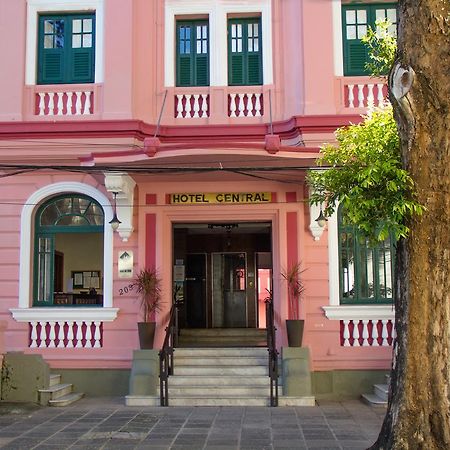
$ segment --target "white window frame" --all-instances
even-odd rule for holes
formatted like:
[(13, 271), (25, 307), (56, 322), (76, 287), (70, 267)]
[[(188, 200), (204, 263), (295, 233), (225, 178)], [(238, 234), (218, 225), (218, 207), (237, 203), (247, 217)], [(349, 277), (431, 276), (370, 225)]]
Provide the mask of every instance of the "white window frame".
[(104, 0), (57, 0), (53, 1), (49, 0), (27, 0), (27, 24), (26, 47), (25, 76), (25, 85), (36, 85), (37, 78), (38, 16), (41, 13), (74, 13), (91, 12), (95, 13), (95, 42), (96, 46), (95, 51), (95, 83), (102, 83), (104, 78), (104, 68), (103, 64), (104, 58)]
[(261, 14), (263, 74), (263, 85), (273, 84), (272, 38), (272, 12), (270, 0), (247, 0), (243, 2), (239, 0), (193, 0), (188, 2), (184, 0), (165, 0), (165, 67), (164, 78), (166, 87), (175, 87), (176, 42), (175, 29), (176, 17), (185, 15), (194, 16), (201, 16), (208, 15), (209, 24), (210, 72), (210, 86), (228, 86), (228, 41), (227, 37), (228, 15), (233, 14)]
[[(89, 185), (76, 182), (61, 182), (45, 186), (32, 194), (26, 201), (21, 214), (20, 255), (19, 272), (19, 308), (10, 310), (16, 320), (27, 321), (44, 320), (50, 315), (66, 316), (70, 318), (74, 316), (91, 318), (95, 317), (99, 320), (114, 320), (117, 315), (118, 309), (113, 307), (113, 230), (108, 224), (108, 218), (113, 216), (113, 209), (109, 200), (103, 193)], [(65, 193), (74, 193), (83, 194), (94, 199), (103, 207), (104, 219), (103, 245), (104, 249), (103, 264), (103, 307), (90, 308), (68, 307), (63, 309), (52, 307), (32, 307), (32, 289), (33, 285), (32, 264), (34, 253), (34, 220), (36, 212), (42, 202), (53, 196)]]
[(329, 305), (321, 307), (325, 312), (326, 317), (331, 320), (352, 320), (356, 319), (365, 320), (393, 320), (395, 315), (393, 305), (388, 304), (384, 305), (340, 305), (339, 269), (338, 220), (338, 215), (337, 213), (338, 205), (332, 216), (328, 218), (327, 226), (328, 228), (328, 250), (329, 272)]

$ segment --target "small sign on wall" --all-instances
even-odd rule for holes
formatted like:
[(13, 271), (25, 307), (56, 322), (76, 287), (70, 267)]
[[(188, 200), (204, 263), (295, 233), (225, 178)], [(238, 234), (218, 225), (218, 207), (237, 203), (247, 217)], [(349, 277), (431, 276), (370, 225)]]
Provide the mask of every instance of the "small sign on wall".
[(133, 278), (133, 251), (129, 250), (127, 251), (119, 251), (118, 256), (118, 274), (119, 278)]

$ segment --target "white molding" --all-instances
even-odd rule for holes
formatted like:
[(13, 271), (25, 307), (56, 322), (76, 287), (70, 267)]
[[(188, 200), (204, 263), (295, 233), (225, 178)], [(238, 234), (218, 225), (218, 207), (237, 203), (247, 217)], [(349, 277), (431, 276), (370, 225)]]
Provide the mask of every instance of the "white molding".
[(38, 307), (34, 308), (11, 308), (10, 311), (14, 319), (18, 322), (39, 322), (52, 321), (56, 322), (85, 321), (97, 321), (110, 322), (116, 319), (119, 309), (117, 308), (110, 308), (92, 307), (86, 308), (80, 307), (49, 307), (45, 308)]
[(95, 49), (95, 83), (102, 83), (104, 78), (104, 0), (27, 0), (27, 16), (25, 76), (25, 85), (36, 85), (37, 64), (38, 14), (41, 12), (51, 13), (52, 12), (95, 11), (96, 17), (95, 40), (96, 44)]
[(326, 317), (331, 320), (393, 320), (395, 316), (393, 305), (343, 305), (341, 306), (326, 306), (322, 307), (325, 312)]
[(342, 31), (342, 4), (341, 0), (332, 0), (332, 10), (333, 32), (333, 40), (334, 62), (334, 71), (335, 76), (343, 76), (343, 54)]
[(103, 207), (104, 213), (104, 254), (103, 277), (103, 290), (104, 308), (113, 307), (113, 232), (111, 228), (108, 224), (108, 218), (112, 216), (112, 208), (108, 199), (105, 195), (92, 186), (86, 184), (75, 182), (60, 182), (43, 187), (32, 194), (26, 201), (21, 213), (20, 247), (19, 284), (19, 308), (27, 309), (31, 308), (32, 290), (32, 274), (31, 270), (32, 266), (33, 252), (34, 222), (35, 212), (42, 202), (55, 195), (66, 193), (77, 193), (84, 194), (94, 199)]
[(327, 225), (328, 227), (328, 252), (329, 274), (329, 304), (332, 306), (339, 306), (340, 302), (339, 293), (340, 289), (339, 282), (339, 258), (338, 235), (338, 227), (337, 212), (338, 206), (337, 204), (335, 211), (328, 219)]
[(269, 85), (273, 83), (272, 27), (272, 13), (270, 0), (224, 0), (194, 0), (187, 2), (183, 0), (165, 0), (165, 62), (164, 78), (166, 87), (175, 87), (175, 15), (209, 15), (210, 57), (210, 86), (228, 86), (227, 15), (234, 13), (252, 13), (261, 14), (263, 58), (263, 85)]
[(117, 192), (117, 215), (121, 223), (118, 228), (118, 232), (123, 241), (127, 242), (134, 229), (133, 222), (134, 190), (136, 183), (130, 176), (125, 173), (114, 172), (112, 173), (105, 172), (105, 186), (108, 192)]

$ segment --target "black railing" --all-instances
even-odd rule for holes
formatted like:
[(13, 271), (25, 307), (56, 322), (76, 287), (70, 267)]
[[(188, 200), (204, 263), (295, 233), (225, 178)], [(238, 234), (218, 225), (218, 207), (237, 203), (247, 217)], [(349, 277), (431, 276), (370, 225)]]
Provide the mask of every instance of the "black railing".
[(174, 347), (176, 347), (178, 343), (178, 309), (180, 306), (180, 302), (175, 300), (170, 311), (169, 322), (166, 328), (166, 333), (162, 348), (159, 353), (160, 377), (160, 406), (169, 406), (168, 387), (169, 376), (173, 375), (174, 361)]
[(274, 317), (274, 313), (272, 292), (269, 292), (269, 297), (267, 297), (265, 301), (266, 307), (266, 320), (267, 338), (267, 342), (269, 357), (268, 361), (269, 365), (270, 391), (270, 406), (274, 407), (278, 406), (278, 352), (276, 348), (276, 330)]

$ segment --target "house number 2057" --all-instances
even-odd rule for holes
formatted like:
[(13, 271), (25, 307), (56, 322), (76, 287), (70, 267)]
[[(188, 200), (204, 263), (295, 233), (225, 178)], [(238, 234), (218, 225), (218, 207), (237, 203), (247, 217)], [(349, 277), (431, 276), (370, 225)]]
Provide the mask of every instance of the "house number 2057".
[(134, 285), (130, 284), (129, 285), (122, 288), (119, 288), (119, 295), (121, 296), (130, 292), (133, 290), (133, 286)]

